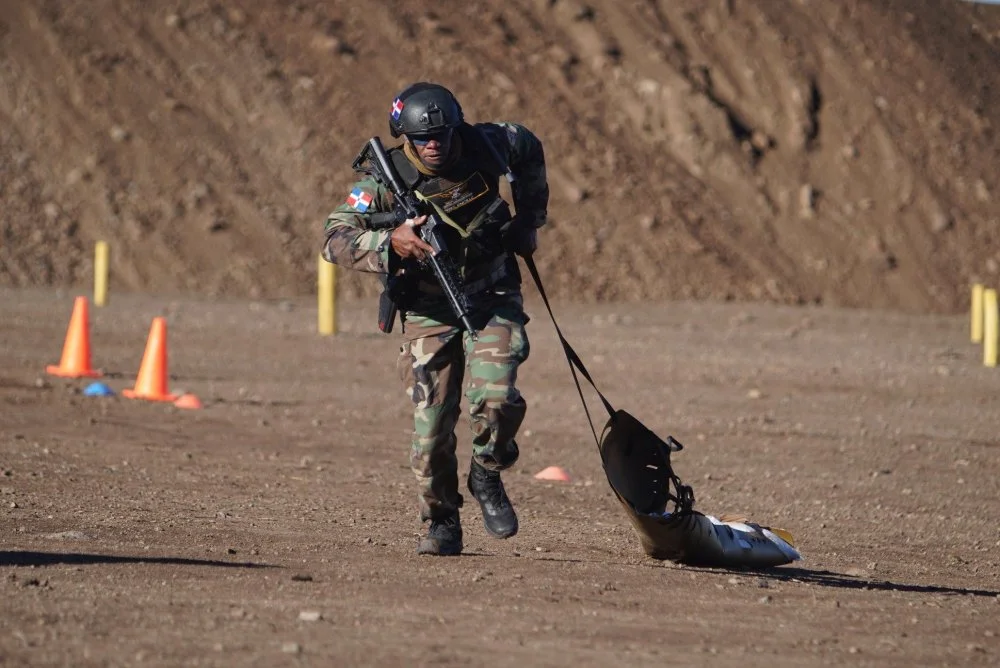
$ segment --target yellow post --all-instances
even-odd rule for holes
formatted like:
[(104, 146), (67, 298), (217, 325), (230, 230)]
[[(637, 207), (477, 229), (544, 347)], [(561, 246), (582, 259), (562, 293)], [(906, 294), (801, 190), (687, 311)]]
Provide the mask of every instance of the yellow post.
[(972, 286), (970, 311), (971, 315), (971, 342), (976, 344), (983, 342), (983, 300), (984, 286), (981, 284), (975, 284)]
[(318, 327), (320, 335), (332, 335), (336, 333), (336, 280), (335, 265), (328, 262), (320, 255), (318, 261)]
[(107, 242), (103, 241), (97, 241), (95, 247), (94, 272), (94, 304), (97, 306), (104, 306), (107, 298), (109, 265), (109, 248)]
[(1000, 332), (998, 326), (1000, 319), (1000, 313), (998, 313), (998, 304), (997, 291), (993, 289), (985, 289), (983, 295), (983, 364), (988, 367), (996, 367), (998, 360), (998, 348)]

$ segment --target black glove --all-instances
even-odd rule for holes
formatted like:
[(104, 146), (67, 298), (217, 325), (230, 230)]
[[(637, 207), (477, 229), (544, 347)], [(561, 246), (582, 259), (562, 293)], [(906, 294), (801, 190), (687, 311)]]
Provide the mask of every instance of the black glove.
[(537, 230), (534, 226), (524, 222), (516, 216), (512, 221), (503, 239), (504, 246), (507, 250), (523, 257), (530, 257), (537, 248)]

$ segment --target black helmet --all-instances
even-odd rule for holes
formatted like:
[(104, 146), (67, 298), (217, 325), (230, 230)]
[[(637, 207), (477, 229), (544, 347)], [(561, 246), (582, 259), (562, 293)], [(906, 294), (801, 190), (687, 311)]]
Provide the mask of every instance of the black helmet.
[(464, 119), (461, 107), (454, 95), (446, 88), (437, 84), (420, 82), (412, 84), (399, 93), (394, 100), (389, 116), (390, 133), (394, 139), (404, 134), (420, 135), (432, 133), (459, 126)]

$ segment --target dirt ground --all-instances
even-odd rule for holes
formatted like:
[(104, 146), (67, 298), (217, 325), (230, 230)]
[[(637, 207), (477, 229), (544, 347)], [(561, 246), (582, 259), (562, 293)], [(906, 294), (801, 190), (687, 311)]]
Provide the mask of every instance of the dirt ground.
[[(94, 666), (471, 665), (951, 666), (1000, 664), (997, 420), (999, 375), (982, 367), (965, 322), (970, 282), (996, 283), (1000, 268), (995, 170), (1000, 157), (1000, 7), (948, 0), (741, 1), (737, 0), (470, 0), (451, 12), (430, 1), (177, 0), (154, 7), (138, 0), (0, 2), (0, 664)], [(521, 516), (521, 534), (506, 543), (486, 537), (474, 506), (465, 511), (466, 555), (453, 559), (418, 558), (415, 487), (408, 464), (410, 413), (394, 368), (399, 338), (376, 333), (372, 277), (341, 275), (340, 335), (320, 338), (313, 293), (323, 217), (349, 192), (351, 159), (369, 136), (383, 134), (389, 102), (407, 83), (426, 78), (454, 89), (470, 121), (513, 120), (532, 128), (545, 144), (552, 198), (537, 257), (565, 331), (613, 404), (688, 445), (673, 461), (706, 514), (736, 513), (792, 532), (805, 561), (759, 573), (696, 569), (645, 558), (608, 484), (558, 341), (535, 292), (528, 295), (533, 349), (520, 382), (530, 408), (521, 436), (522, 462), (504, 478)], [(169, 320), (171, 390), (199, 394), (203, 410), (81, 394), (87, 382), (52, 378), (42, 370), (58, 361), (74, 295), (93, 280), (93, 246), (100, 239), (111, 242), (111, 304), (90, 313), (95, 362), (117, 393), (133, 385), (152, 317)], [(569, 469), (571, 483), (539, 483), (532, 474), (551, 464)]]
[[(504, 478), (523, 522), (519, 536), (502, 542), (487, 537), (473, 505), (465, 511), (466, 554), (457, 558), (418, 557), (415, 486), (408, 468), (409, 412), (393, 367), (400, 335), (378, 335), (369, 304), (343, 305), (335, 338), (316, 335), (316, 305), (308, 300), (218, 300), (113, 294), (108, 307), (91, 309), (92, 358), (116, 392), (133, 385), (152, 316), (168, 318), (171, 390), (197, 393), (206, 406), (198, 412), (143, 401), (82, 396), (86, 381), (53, 379), (41, 370), (59, 359), (73, 291), (0, 290), (0, 589), (0, 662), (4, 665), (504, 665), (916, 666), (995, 665), (1000, 654), (1000, 568), (997, 561), (1000, 464), (997, 459), (998, 373), (982, 367), (964, 318), (823, 308), (677, 302), (651, 305), (555, 305), (561, 326), (612, 403), (688, 446), (674, 458), (675, 469), (698, 493), (697, 508), (709, 514), (736, 512), (793, 533), (804, 561), (760, 572), (695, 569), (645, 558), (609, 488), (564, 359), (540, 301), (529, 294), (531, 353), (520, 380), (530, 408), (522, 433), (522, 461)], [(553, 463), (570, 471), (571, 483), (539, 483), (532, 474)]]

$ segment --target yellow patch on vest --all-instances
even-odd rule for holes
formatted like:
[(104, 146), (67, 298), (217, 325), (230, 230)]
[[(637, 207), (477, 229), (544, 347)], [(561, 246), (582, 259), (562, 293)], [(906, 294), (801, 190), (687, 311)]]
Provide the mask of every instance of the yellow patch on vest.
[(476, 172), (466, 180), (456, 184), (439, 193), (428, 195), (427, 199), (433, 202), (444, 211), (450, 214), (468, 205), (489, 193), (489, 189), (485, 180), (481, 173)]

